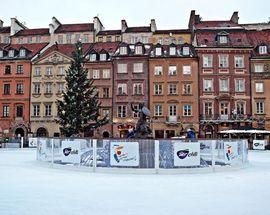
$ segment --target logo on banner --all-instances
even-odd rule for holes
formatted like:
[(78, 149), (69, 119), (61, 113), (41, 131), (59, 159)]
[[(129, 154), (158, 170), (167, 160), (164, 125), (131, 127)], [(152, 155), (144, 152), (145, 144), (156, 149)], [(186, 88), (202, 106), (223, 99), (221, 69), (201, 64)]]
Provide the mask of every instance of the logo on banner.
[(230, 161), (235, 158), (234, 152), (233, 151), (233, 147), (231, 145), (227, 145), (226, 154), (227, 160)]
[(123, 150), (124, 146), (118, 145), (116, 144), (112, 147), (114, 147), (115, 151), (113, 156), (116, 162), (119, 163), (121, 161), (135, 161), (137, 160), (136, 157), (137, 156), (129, 157), (129, 153), (127, 152), (123, 152)]
[(70, 154), (72, 155), (75, 154), (73, 155), (78, 155), (79, 154), (78, 150), (76, 150), (74, 149), (73, 151), (71, 147), (67, 147), (69, 148), (65, 148), (63, 149), (63, 153), (65, 156), (69, 156)]
[(191, 152), (190, 154), (189, 149), (184, 149), (186, 150), (180, 150), (177, 152), (177, 156), (181, 159), (185, 159), (187, 157), (193, 157), (198, 156), (198, 153), (196, 152)]

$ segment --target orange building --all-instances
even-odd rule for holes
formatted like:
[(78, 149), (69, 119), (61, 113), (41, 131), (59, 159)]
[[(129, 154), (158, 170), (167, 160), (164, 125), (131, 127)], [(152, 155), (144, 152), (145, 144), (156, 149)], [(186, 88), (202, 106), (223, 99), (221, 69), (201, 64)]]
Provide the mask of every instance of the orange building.
[(31, 71), (31, 58), (41, 51), (48, 44), (44, 43), (42, 44), (8, 45), (0, 48), (0, 95), (1, 93), (0, 102), (0, 130), (3, 136), (14, 137), (18, 137), (23, 136), (27, 137), (28, 132), (30, 128), (29, 122), (30, 112), (30, 93)]

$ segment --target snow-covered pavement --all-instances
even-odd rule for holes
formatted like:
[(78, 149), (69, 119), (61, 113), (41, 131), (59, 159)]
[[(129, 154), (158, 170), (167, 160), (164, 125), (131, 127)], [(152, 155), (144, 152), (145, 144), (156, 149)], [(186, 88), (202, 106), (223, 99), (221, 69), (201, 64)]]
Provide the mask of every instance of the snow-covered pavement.
[(184, 214), (193, 215), (266, 215), (270, 214), (269, 206), (270, 192), (270, 151), (257, 152), (253, 151), (249, 153), (250, 164), (248, 168), (235, 171), (227, 172), (196, 174), (164, 175), (106, 174), (76, 171), (54, 169), (37, 165), (35, 158), (35, 150), (0, 150), (0, 215), (104, 215), (108, 214), (113, 215), (131, 214), (138, 215), (164, 215), (171, 214), (180, 215)]

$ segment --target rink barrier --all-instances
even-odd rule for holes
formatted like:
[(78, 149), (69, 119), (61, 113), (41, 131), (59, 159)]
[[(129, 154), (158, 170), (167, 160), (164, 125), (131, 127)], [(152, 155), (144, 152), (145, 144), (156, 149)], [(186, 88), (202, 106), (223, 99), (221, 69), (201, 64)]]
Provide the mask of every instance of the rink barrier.
[(63, 139), (59, 138), (35, 138), (35, 144), (37, 148), (36, 159), (41, 163), (56, 168), (76, 169), (95, 172), (120, 173), (167, 173), (171, 174), (178, 173), (195, 173), (219, 171), (233, 170), (245, 167), (248, 163), (248, 144), (247, 140), (227, 140), (229, 139), (208, 140), (204, 139), (200, 140), (174, 139), (159, 139), (155, 140), (151, 139), (83, 139), (76, 138), (76, 139), (67, 138)]

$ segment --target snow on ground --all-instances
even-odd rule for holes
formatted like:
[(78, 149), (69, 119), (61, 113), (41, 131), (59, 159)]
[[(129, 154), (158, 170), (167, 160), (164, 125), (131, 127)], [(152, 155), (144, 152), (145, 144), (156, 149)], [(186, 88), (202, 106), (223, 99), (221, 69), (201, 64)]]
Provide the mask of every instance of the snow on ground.
[(266, 215), (270, 214), (268, 207), (270, 196), (270, 151), (253, 151), (249, 153), (250, 166), (244, 169), (228, 172), (193, 174), (167, 175), (108, 174), (54, 169), (38, 165), (35, 160), (35, 150), (31, 149), (19, 150), (0, 150), (0, 215), (108, 215), (134, 215), (161, 215), (165, 214), (212, 215)]

